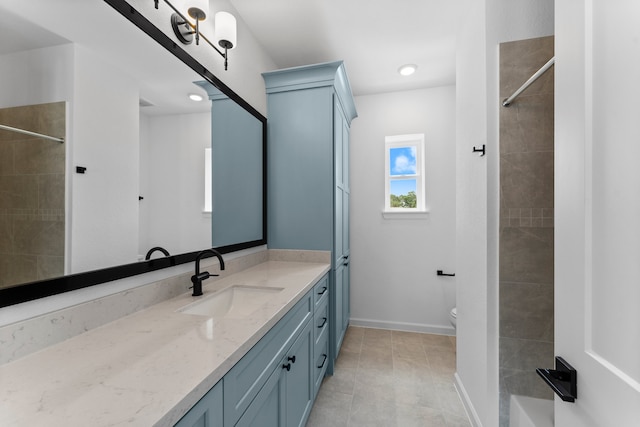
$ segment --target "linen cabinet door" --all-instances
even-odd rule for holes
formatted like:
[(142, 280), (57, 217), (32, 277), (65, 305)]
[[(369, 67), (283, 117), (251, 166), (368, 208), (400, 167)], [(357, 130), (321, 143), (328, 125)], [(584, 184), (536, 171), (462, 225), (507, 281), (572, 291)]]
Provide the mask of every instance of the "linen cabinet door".
[(338, 356), (342, 342), (343, 335), (342, 331), (344, 322), (343, 318), (344, 314), (344, 302), (343, 298), (344, 292), (344, 283), (343, 279), (344, 269), (344, 263), (337, 266), (335, 273), (335, 282), (334, 299), (335, 303), (334, 310), (334, 316), (331, 320), (332, 322), (331, 327), (334, 332), (333, 336), (334, 336), (332, 344), (333, 357), (334, 361)]

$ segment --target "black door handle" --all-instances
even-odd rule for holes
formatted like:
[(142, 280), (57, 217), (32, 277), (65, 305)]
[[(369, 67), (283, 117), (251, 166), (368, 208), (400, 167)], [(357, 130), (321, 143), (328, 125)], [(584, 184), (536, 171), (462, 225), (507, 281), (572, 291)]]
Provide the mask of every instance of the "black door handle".
[(577, 397), (577, 371), (561, 357), (555, 357), (555, 369), (549, 369), (537, 368), (536, 371), (542, 378), (564, 402), (574, 402)]

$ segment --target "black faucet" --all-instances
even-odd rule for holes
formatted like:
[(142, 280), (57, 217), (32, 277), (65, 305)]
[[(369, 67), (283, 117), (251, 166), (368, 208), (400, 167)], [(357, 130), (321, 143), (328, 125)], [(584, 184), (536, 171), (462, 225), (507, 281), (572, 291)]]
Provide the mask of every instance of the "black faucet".
[(163, 253), (166, 257), (170, 256), (169, 252), (165, 249), (161, 247), (157, 246), (159, 247), (154, 247), (150, 249), (147, 253), (145, 257), (145, 260), (149, 260), (151, 256), (155, 251), (159, 251)]
[(196, 256), (195, 263), (195, 274), (191, 278), (193, 285), (193, 291), (192, 296), (199, 296), (203, 295), (202, 288), (202, 282), (208, 278), (214, 276), (219, 276), (216, 274), (211, 274), (205, 271), (200, 274), (200, 260), (207, 255), (212, 255), (217, 257), (219, 261), (220, 266), (220, 270), (225, 270), (225, 266), (224, 261), (221, 254), (214, 249), (208, 249), (202, 251)]

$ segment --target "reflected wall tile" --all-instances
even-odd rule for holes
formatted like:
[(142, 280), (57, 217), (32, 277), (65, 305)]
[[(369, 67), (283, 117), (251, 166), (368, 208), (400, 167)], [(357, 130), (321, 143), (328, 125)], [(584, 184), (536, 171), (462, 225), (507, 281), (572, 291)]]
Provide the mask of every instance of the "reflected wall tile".
[(37, 279), (37, 256), (21, 255), (10, 255), (2, 255), (0, 258), (0, 287), (8, 287), (15, 284), (36, 281)]
[(23, 141), (15, 147), (15, 160), (14, 167), (17, 174), (64, 174), (65, 168), (65, 145), (57, 142), (45, 140), (38, 138), (31, 138)]
[(12, 210), (17, 209), (33, 209), (37, 208), (38, 180), (37, 176), (33, 175), (23, 175), (19, 176), (0, 176), (0, 208)]
[(13, 143), (9, 141), (5, 141), (3, 138), (3, 134), (0, 134), (0, 176), (5, 175), (11, 175), (15, 174), (13, 163)]
[(60, 256), (64, 255), (64, 221), (42, 221), (35, 219), (15, 220), (15, 249), (17, 253), (36, 255), (55, 255)]
[(38, 184), (38, 209), (55, 209), (64, 211), (65, 205), (65, 179), (64, 174), (54, 174), (50, 175), (40, 175)]
[(58, 277), (64, 275), (64, 256), (37, 256), (37, 274), (38, 280), (41, 280), (49, 278)]
[(12, 220), (10, 215), (0, 213), (0, 254), (8, 254), (13, 252), (13, 243)]

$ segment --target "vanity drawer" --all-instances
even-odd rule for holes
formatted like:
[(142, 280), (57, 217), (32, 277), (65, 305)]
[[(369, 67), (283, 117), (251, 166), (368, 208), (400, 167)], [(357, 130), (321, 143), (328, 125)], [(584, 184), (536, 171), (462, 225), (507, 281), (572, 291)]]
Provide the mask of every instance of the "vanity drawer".
[(314, 299), (314, 303), (316, 307), (321, 303), (323, 299), (328, 299), (329, 290), (329, 286), (328, 275), (325, 275), (313, 288)]
[(329, 311), (328, 298), (324, 298), (320, 304), (320, 305), (315, 308), (314, 317), (314, 336), (315, 344), (317, 345), (319, 341), (321, 334), (329, 329)]
[(224, 390), (224, 415), (225, 425), (234, 425), (258, 393), (306, 323), (311, 320), (313, 311), (313, 292), (309, 292), (225, 375), (223, 384)]

